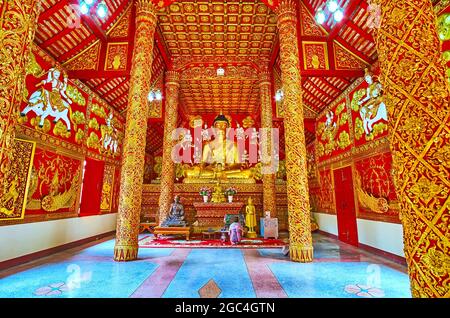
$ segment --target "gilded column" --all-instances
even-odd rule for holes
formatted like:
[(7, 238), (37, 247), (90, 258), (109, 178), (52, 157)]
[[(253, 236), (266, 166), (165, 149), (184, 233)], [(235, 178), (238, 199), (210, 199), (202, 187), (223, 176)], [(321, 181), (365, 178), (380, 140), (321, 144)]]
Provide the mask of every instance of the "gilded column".
[(147, 97), (150, 89), (153, 54), (154, 35), (157, 21), (156, 12), (151, 0), (136, 0), (136, 27), (128, 103), (121, 172), (121, 185), (120, 189), (116, 239), (114, 251), (114, 257), (116, 261), (127, 261), (136, 259), (138, 250), (138, 239), (141, 205), (144, 168), (148, 105)]
[[(273, 114), (271, 98), (271, 87), (270, 74), (267, 70), (259, 74), (260, 78), (260, 84), (259, 82), (260, 91), (261, 113), (261, 126), (267, 134), (266, 137), (268, 150), (263, 153), (273, 154), (271, 150), (272, 148), (272, 126)], [(275, 170), (274, 173), (263, 173), (263, 207), (264, 211), (271, 211), (271, 217), (276, 217), (276, 200), (275, 177)], [(273, 155), (271, 155), (268, 161), (269, 169), (274, 166), (273, 163)]]
[(37, 26), (37, 21), (41, 7), (40, 6), (40, 0), (11, 0), (9, 1), (0, 1), (0, 75), (0, 163), (5, 163), (3, 155), (12, 154), (11, 147), (15, 136), (14, 127), (16, 115), (22, 102), (25, 85), (26, 70)]
[(173, 201), (173, 197), (175, 178), (175, 163), (172, 159), (172, 150), (175, 142), (172, 139), (172, 131), (177, 128), (179, 91), (179, 85), (180, 76), (178, 72), (172, 71), (168, 71), (166, 74), (165, 88), (166, 88), (165, 118), (164, 123), (164, 138), (162, 163), (161, 184), (159, 203), (160, 210), (159, 211), (159, 223), (164, 221), (169, 211), (170, 206)]
[(400, 215), (404, 231), (404, 248), (411, 284), (412, 296), (417, 297), (450, 297), (450, 121), (449, 88), (447, 83), (444, 64), (440, 57), (440, 45), (436, 28), (436, 20), (431, 1), (377, 0), (381, 10), (381, 23), (375, 31), (375, 36), (381, 69), (380, 80), (384, 88), (390, 126), (390, 144), (393, 156), (393, 171), (394, 181), (400, 203)]
[(282, 0), (276, 10), (278, 16), (277, 23), (279, 31), (280, 55), (283, 91), (284, 92), (286, 160), (288, 207), (290, 246), (290, 256), (292, 261), (311, 262), (313, 258), (313, 250), (310, 220), (310, 211), (308, 187), (304, 122), (301, 79), (299, 66), (300, 60), (297, 33), (296, 0)]

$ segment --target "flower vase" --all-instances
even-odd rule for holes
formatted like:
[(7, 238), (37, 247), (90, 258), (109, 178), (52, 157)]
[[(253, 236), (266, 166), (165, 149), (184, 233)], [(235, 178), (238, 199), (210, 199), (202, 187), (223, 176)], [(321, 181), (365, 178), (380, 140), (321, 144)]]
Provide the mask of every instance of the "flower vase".
[(228, 202), (231, 203), (233, 202), (233, 196), (232, 195), (228, 195)]
[(203, 195), (203, 199), (204, 203), (207, 203), (208, 201), (208, 196), (207, 195)]

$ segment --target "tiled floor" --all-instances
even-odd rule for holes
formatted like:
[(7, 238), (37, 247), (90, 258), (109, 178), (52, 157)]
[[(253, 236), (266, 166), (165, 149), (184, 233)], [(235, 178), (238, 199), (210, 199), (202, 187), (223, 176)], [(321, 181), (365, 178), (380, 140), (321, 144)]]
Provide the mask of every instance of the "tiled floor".
[(288, 258), (281, 253), (281, 249), (254, 249), (140, 248), (138, 261), (120, 263), (112, 261), (114, 240), (111, 238), (60, 253), (0, 272), (0, 298), (25, 297), (155, 297), (225, 297), (270, 297), (274, 298), (289, 297), (410, 297), (409, 282), (405, 267), (327, 237), (320, 235), (314, 235), (314, 262), (305, 264), (290, 262)]

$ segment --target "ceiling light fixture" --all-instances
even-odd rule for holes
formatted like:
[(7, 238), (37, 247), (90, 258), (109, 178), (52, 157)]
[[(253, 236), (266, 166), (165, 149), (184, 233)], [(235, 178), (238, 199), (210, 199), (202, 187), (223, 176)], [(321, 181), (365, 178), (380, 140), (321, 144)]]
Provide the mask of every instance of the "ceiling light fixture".
[(89, 9), (90, 9), (88, 4), (86, 2), (82, 1), (80, 3), (80, 12), (84, 15), (88, 14), (89, 13)]
[(148, 95), (148, 101), (150, 102), (157, 101), (161, 101), (162, 99), (162, 94), (160, 90), (153, 91), (152, 89)]
[(275, 99), (278, 103), (280, 101), (284, 98), (284, 94), (282, 89), (278, 89), (275, 95)]
[(104, 0), (99, 1), (95, 0), (80, 0), (79, 5), (81, 14), (85, 15), (89, 14), (92, 8), (96, 7), (96, 14), (98, 18), (103, 19), (107, 16), (108, 12), (108, 8)]
[(220, 66), (217, 70), (217, 76), (224, 76), (225, 70), (221, 67)]
[(99, 3), (97, 7), (97, 15), (101, 18), (103, 19), (104, 18), (107, 16), (108, 9), (106, 3), (103, 1)]
[(333, 17), (336, 22), (338, 22), (342, 21), (342, 20), (344, 16), (342, 9), (339, 9), (334, 12)]
[(331, 16), (335, 23), (338, 23), (342, 21), (344, 17), (344, 13), (343, 9), (339, 6), (339, 1), (337, 0), (328, 0), (322, 7), (318, 9), (315, 18), (316, 22), (320, 24), (325, 24)]
[(334, 0), (331, 0), (327, 2), (327, 7), (330, 12), (333, 13), (339, 8), (338, 1)]
[(326, 16), (322, 9), (318, 10), (317, 14), (316, 15), (316, 20), (319, 24), (323, 24), (326, 20)]

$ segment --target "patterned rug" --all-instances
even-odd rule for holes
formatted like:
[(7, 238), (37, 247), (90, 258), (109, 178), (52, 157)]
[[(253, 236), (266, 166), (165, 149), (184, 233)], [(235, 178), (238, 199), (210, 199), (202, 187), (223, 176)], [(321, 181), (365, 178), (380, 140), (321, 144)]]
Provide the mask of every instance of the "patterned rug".
[(229, 241), (223, 242), (219, 239), (202, 239), (201, 235), (195, 235), (188, 241), (181, 236), (168, 235), (162, 236), (162, 235), (156, 240), (152, 234), (139, 240), (139, 247), (144, 248), (151, 248), (155, 247), (168, 248), (178, 247), (191, 248), (279, 248), (285, 246), (287, 243), (279, 239), (269, 239), (259, 238), (253, 239), (243, 238), (240, 243), (236, 245), (232, 245)]

